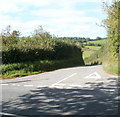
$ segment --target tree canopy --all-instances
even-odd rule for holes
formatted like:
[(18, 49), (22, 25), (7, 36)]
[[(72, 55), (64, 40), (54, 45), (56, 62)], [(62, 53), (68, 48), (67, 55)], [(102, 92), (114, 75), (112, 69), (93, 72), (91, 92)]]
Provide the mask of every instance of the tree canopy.
[(119, 36), (120, 26), (119, 28), (120, 24), (119, 26), (120, 22), (120, 1), (118, 0), (116, 0), (118, 1), (114, 0), (112, 4), (113, 5), (108, 6), (105, 2), (104, 5), (104, 9), (107, 14), (107, 19), (105, 20), (104, 21), (105, 26), (107, 30), (108, 38), (108, 50), (110, 55), (114, 60), (118, 59), (119, 49), (120, 41), (119, 43), (119, 38), (120, 34)]

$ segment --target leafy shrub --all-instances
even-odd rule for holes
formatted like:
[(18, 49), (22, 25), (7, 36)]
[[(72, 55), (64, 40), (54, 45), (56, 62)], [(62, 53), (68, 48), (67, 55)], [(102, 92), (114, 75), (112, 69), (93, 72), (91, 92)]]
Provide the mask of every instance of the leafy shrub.
[(17, 43), (15, 44), (11, 44), (7, 45), (7, 46), (3, 44), (2, 60), (4, 64), (10, 63), (14, 63), (30, 61), (43, 60), (51, 60), (66, 59), (77, 56), (81, 57), (81, 61), (83, 61), (82, 58), (81, 43), (72, 41), (70, 40), (63, 40), (59, 39), (47, 38), (43, 39), (39, 37), (27, 37), (25, 38), (19, 39)]

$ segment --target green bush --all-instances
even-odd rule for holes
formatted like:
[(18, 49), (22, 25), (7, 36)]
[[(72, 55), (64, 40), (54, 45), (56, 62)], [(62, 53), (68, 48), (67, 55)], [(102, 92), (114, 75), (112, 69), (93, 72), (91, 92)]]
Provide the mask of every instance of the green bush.
[(2, 57), (3, 64), (14, 63), (30, 61), (43, 60), (51, 60), (66, 59), (77, 56), (80, 56), (82, 62), (82, 54), (81, 47), (81, 43), (72, 41), (70, 40), (66, 40), (56, 39), (50, 38), (42, 39), (38, 37), (27, 37), (22, 39), (21, 40), (20, 38), (16, 44), (12, 44), (6, 45), (3, 44), (3, 48)]

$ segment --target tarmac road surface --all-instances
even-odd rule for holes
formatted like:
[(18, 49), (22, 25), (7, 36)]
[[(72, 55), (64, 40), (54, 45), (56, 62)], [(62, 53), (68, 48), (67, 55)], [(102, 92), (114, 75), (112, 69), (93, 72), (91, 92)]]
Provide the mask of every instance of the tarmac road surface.
[(2, 106), (1, 113), (7, 114), (22, 115), (27, 116), (34, 115), (118, 115), (118, 107), (119, 97), (120, 97), (118, 93), (118, 76), (112, 75), (105, 72), (103, 70), (101, 65), (96, 65), (98, 66), (86, 66), (69, 68), (61, 69), (49, 72), (18, 78), (12, 79), (0, 80), (1, 94), (1, 104)]

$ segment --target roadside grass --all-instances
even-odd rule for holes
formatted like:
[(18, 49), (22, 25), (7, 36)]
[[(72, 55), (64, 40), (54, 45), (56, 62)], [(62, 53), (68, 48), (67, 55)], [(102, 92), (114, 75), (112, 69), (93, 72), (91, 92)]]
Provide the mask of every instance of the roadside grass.
[[(90, 53), (90, 51), (86, 50), (85, 50), (83, 54), (84, 58), (85, 65), (93, 65), (102, 64), (104, 71), (105, 71), (112, 74), (119, 75), (120, 75), (119, 63), (120, 61), (118, 58), (118, 60), (111, 59), (113, 58), (111, 56), (108, 52), (107, 46), (103, 46), (98, 50), (92, 52), (94, 53)], [(119, 60), (119, 62), (117, 61)]]
[(20, 77), (29, 75), (36, 74), (49, 71), (55, 70), (60, 68), (64, 68), (78, 66), (83, 65), (82, 63), (81, 65), (81, 60), (78, 56), (77, 58), (73, 58), (64, 60), (41, 60), (32, 62), (18, 63), (8, 64), (4, 64), (0, 66), (0, 69), (2, 73), (2, 79), (9, 78)]
[(103, 63), (103, 69), (107, 72), (113, 74), (119, 75), (120, 77), (120, 71), (119, 67), (118, 62), (113, 62), (109, 63)]

